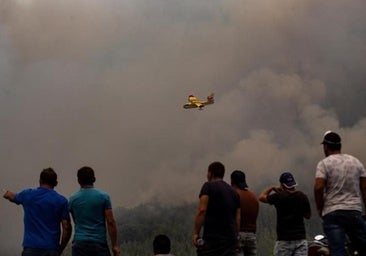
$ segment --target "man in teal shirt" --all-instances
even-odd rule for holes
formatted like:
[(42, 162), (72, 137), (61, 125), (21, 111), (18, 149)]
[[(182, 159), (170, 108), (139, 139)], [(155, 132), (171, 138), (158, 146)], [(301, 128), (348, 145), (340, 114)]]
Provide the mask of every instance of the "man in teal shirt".
[(72, 195), (69, 200), (69, 209), (75, 224), (75, 231), (73, 240), (72, 253), (73, 256), (80, 256), (84, 255), (93, 256), (110, 256), (107, 240), (107, 229), (111, 242), (113, 254), (115, 256), (119, 255), (120, 251), (117, 241), (117, 229), (115, 220), (113, 214), (111, 202), (109, 195), (105, 192), (94, 188), (95, 177), (93, 169), (89, 167), (83, 167), (78, 170), (77, 176), (81, 189)]

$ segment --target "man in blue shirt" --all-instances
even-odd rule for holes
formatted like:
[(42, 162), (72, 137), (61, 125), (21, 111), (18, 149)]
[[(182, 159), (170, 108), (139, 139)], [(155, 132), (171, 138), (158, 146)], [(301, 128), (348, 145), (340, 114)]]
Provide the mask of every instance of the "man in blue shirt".
[(93, 185), (95, 181), (94, 170), (89, 167), (83, 167), (78, 170), (77, 176), (81, 189), (72, 195), (71, 196), (69, 202), (69, 211), (70, 211), (75, 224), (75, 232), (73, 240), (72, 253), (73, 256), (81, 256), (85, 255), (92, 256), (110, 256), (110, 253), (107, 242), (107, 229), (111, 241), (113, 254), (115, 256), (119, 255), (120, 251), (117, 241), (117, 228), (112, 209), (111, 201), (109, 195), (101, 190), (95, 189)]
[[(57, 175), (52, 168), (47, 168), (42, 171), (40, 175), (40, 186), (35, 189), (26, 189), (17, 194), (7, 190), (3, 197), (11, 202), (23, 205), (24, 215), (24, 228), (23, 249), (22, 256), (37, 256), (41, 255), (50, 256), (56, 256), (61, 255), (67, 244), (71, 236), (72, 229), (68, 209), (68, 203), (66, 198), (56, 192), (54, 188), (57, 184)], [(60, 227), (62, 227), (62, 233)]]

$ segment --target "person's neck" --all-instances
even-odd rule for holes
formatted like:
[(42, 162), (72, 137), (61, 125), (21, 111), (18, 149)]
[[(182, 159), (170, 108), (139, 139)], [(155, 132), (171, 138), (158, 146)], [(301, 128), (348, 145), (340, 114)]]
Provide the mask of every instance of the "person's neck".
[(89, 184), (85, 185), (80, 185), (81, 189), (89, 189), (94, 187), (93, 184)]
[(290, 192), (294, 192), (297, 190), (294, 188), (285, 188), (286, 191)]
[(41, 184), (40, 183), (40, 187), (47, 189), (53, 189), (54, 187), (48, 184), (43, 184), (45, 183)]
[(336, 150), (332, 151), (328, 151), (326, 156), (334, 155), (339, 154), (341, 154), (341, 151), (339, 150)]
[(210, 181), (220, 181), (224, 179), (217, 177), (213, 177), (213, 179), (212, 177)]

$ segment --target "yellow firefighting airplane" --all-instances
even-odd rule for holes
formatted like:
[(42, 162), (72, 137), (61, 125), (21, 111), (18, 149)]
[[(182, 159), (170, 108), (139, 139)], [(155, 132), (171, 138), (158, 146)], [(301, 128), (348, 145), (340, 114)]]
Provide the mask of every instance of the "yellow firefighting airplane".
[(197, 99), (194, 95), (189, 95), (188, 99), (188, 103), (184, 104), (183, 107), (183, 108), (188, 109), (193, 108), (197, 108), (200, 110), (202, 110), (205, 105), (213, 104), (214, 102), (214, 95), (213, 93), (208, 96), (206, 101), (201, 101)]

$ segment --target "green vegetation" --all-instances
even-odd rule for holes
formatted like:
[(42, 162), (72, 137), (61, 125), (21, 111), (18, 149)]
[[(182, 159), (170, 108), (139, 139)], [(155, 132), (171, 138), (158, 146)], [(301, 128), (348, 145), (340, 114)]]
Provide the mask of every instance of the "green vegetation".
[[(114, 213), (118, 224), (119, 238), (122, 251), (121, 255), (128, 256), (152, 256), (152, 242), (156, 234), (165, 234), (170, 237), (172, 244), (172, 252), (177, 256), (196, 256), (195, 249), (192, 243), (192, 237), (194, 217), (197, 205), (195, 204), (188, 204), (177, 206), (165, 206), (155, 203), (151, 203), (141, 205), (131, 209), (119, 208), (115, 209)], [(257, 232), (258, 256), (271, 256), (276, 237), (276, 213), (274, 207), (260, 203), (260, 211), (257, 223)], [(305, 222), (309, 240), (315, 235), (321, 233), (321, 223), (319, 217), (313, 216), (310, 220)], [(71, 256), (71, 246), (70, 243), (63, 256)]]
[(177, 255), (195, 255), (195, 249), (192, 245), (192, 235), (194, 215), (196, 209), (194, 205), (189, 205), (165, 207), (158, 204), (145, 204), (129, 210), (125, 209), (116, 209), (116, 218), (118, 223), (119, 237), (119, 241), (121, 241), (121, 246), (124, 255), (133, 256), (152, 255), (152, 241), (157, 234), (165, 234), (169, 236), (172, 242), (172, 251)]
[[(121, 244), (122, 254), (128, 256), (147, 256), (152, 255), (152, 242), (156, 234), (162, 233), (168, 235), (172, 242), (172, 252), (177, 256), (192, 256), (196, 255), (194, 246), (192, 244), (192, 236), (194, 216), (196, 211), (196, 204), (190, 204), (178, 206), (164, 206), (152, 203), (138, 206), (132, 209), (126, 209), (120, 208), (115, 210), (119, 231), (119, 240)], [(259, 256), (266, 256), (271, 255), (276, 237), (276, 233), (275, 229), (276, 223), (276, 213), (274, 207), (261, 204), (260, 212), (257, 225), (258, 253)], [(306, 221), (307, 232), (310, 238), (321, 231), (320, 219), (315, 215), (311, 220)]]

